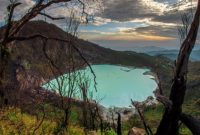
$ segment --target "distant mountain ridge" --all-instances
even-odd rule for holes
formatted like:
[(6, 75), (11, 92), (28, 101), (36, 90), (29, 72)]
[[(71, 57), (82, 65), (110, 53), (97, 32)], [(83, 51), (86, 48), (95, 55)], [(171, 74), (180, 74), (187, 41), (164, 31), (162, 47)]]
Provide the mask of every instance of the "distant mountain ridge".
[[(135, 47), (133, 50), (136, 52), (143, 53), (147, 54), (151, 56), (162, 56), (168, 58), (172, 60), (176, 60), (177, 56), (178, 56), (179, 50), (177, 49), (167, 49), (159, 47), (153, 46), (149, 46), (145, 47)], [(200, 61), (200, 47), (199, 45), (195, 47), (192, 52), (190, 58), (191, 61)]]
[(143, 47), (135, 46), (137, 47), (133, 47), (132, 50), (138, 53), (144, 53), (154, 51), (162, 51), (167, 50), (165, 48), (154, 46), (141, 46)]
[[(147, 52), (148, 55), (155, 56), (163, 56), (168, 58), (172, 60), (176, 60), (177, 57), (179, 52), (178, 50), (167, 50), (163, 51), (155, 51)], [(193, 61), (200, 61), (200, 50), (193, 50), (190, 56), (190, 60)]]

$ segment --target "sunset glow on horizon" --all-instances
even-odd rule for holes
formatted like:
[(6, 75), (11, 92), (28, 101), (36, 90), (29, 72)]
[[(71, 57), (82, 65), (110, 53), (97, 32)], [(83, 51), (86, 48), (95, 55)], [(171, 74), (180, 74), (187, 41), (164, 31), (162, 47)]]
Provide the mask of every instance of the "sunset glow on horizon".
[[(125, 46), (130, 49), (135, 46), (148, 46), (171, 47), (178, 48), (180, 45), (179, 40), (178, 29), (181, 25), (181, 14), (191, 12), (195, 8), (196, 4), (196, 0), (177, 0), (117, 0), (99, 0), (98, 5), (93, 5), (93, 8), (89, 7), (86, 10), (94, 15), (94, 20), (89, 22), (88, 24), (81, 24), (78, 30), (79, 34), (78, 33), (79, 37), (84, 39), (112, 49), (116, 49), (116, 46)], [(48, 13), (54, 16), (60, 16), (69, 17), (69, 10), (65, 5), (62, 4), (48, 8)], [(14, 16), (17, 18), (21, 15), (27, 11), (27, 9), (35, 4), (36, 0), (18, 0), (23, 3), (20, 7), (16, 9), (17, 14)], [(0, 11), (0, 24), (3, 25), (6, 15), (6, 7), (9, 1), (1, 0)], [(53, 23), (60, 27), (64, 29), (66, 21), (52, 21), (48, 19), (47, 20), (49, 23)], [(44, 20), (44, 17), (40, 16), (35, 19)], [(78, 7), (75, 10), (77, 14)]]

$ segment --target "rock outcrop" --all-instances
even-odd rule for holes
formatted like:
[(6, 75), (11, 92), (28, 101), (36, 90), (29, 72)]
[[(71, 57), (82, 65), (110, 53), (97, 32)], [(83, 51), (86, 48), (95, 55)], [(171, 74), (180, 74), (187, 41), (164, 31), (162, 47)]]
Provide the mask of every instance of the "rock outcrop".
[(134, 127), (128, 132), (128, 135), (145, 135), (145, 130), (140, 128)]

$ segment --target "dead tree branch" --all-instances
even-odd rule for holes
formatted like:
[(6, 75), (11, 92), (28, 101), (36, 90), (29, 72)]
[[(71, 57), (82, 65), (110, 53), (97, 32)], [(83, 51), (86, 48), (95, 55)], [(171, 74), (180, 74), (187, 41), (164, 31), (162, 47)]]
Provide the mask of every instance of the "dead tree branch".
[(43, 112), (42, 120), (41, 118), (41, 120), (34, 129), (32, 135), (35, 135), (35, 133), (41, 126), (45, 118), (46, 113), (45, 112), (44, 107), (42, 112)]
[(7, 8), (7, 9), (9, 13), (7, 23), (7, 29), (6, 29), (3, 42), (6, 42), (7, 37), (8, 38), (10, 30), (12, 26), (12, 19), (14, 11), (15, 8), (21, 4), (22, 3), (14, 3), (10, 4)]
[(53, 17), (47, 14), (39, 12), (41, 13), (38, 14), (46, 17), (52, 20), (57, 20), (66, 19), (63, 17)]
[(147, 135), (153, 135), (153, 133), (150, 127), (148, 126), (142, 113), (140, 110), (139, 103), (137, 102), (135, 102), (131, 99), (132, 104), (138, 112), (139, 115), (145, 129)]
[(171, 110), (167, 109), (166, 109), (157, 131), (156, 135), (177, 135), (178, 133), (179, 123), (178, 125), (180, 114), (181, 116), (182, 110), (182, 105), (184, 101), (185, 94), (186, 88), (186, 76), (187, 74), (189, 57), (195, 44), (197, 36), (199, 26), (200, 12), (200, 0), (198, 0), (197, 9), (192, 23), (189, 31), (186, 38), (183, 42), (180, 49), (176, 64), (176, 68), (172, 86), (170, 96), (169, 98), (172, 102), (172, 106)]
[(200, 120), (198, 120), (189, 115), (182, 113), (180, 116), (180, 118), (181, 122), (185, 124), (190, 130), (193, 134), (194, 135), (200, 135)]
[(157, 88), (154, 92), (154, 94), (156, 98), (156, 100), (157, 100), (165, 106), (166, 109), (167, 107), (170, 111), (172, 106), (172, 102), (173, 101), (169, 100), (170, 99), (165, 96), (164, 95), (163, 91), (160, 77), (158, 73), (157, 72), (156, 76), (158, 80), (157, 82), (158, 84)]

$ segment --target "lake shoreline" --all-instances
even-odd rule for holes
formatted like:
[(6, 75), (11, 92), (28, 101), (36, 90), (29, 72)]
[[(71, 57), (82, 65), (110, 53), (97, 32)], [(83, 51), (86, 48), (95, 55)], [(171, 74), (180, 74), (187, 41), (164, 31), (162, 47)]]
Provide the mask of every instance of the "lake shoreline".
[[(101, 109), (103, 113), (102, 114), (105, 119), (104, 120), (112, 115), (109, 111), (112, 108), (116, 111), (122, 115), (122, 121), (128, 120), (132, 115), (137, 114), (137, 112), (133, 106), (132, 108), (131, 102), (130, 100), (130, 105), (129, 107), (125, 106), (119, 107), (115, 106), (111, 107), (107, 107), (101, 104), (99, 104), (99, 106)], [(142, 72), (142, 75), (148, 75), (150, 79), (154, 80), (156, 83), (158, 85), (158, 79), (157, 75), (148, 68), (146, 67), (140, 67), (128, 66), (120, 64), (93, 64), (90, 66), (101, 65), (105, 65), (118, 66), (119, 70), (126, 72), (130, 72), (137, 69), (144, 69), (144, 72)], [(155, 100), (153, 95), (152, 97), (150, 93), (148, 97), (148, 95), (145, 96), (147, 96), (144, 100), (140, 100), (139, 103), (146, 105), (144, 106), (148, 106), (152, 105), (157, 104), (156, 100)], [(87, 66), (85, 66), (78, 69), (79, 70), (83, 70), (87, 68)], [(157, 88), (159, 86), (157, 86), (156, 89), (151, 91), (152, 95), (154, 92)], [(77, 101), (80, 101), (76, 99), (74, 99)], [(138, 101), (137, 98), (136, 101)]]
[[(112, 110), (115, 112), (114, 118), (115, 116), (115, 119), (117, 119), (117, 113), (120, 113), (121, 115), (121, 119), (122, 121), (126, 121), (130, 119), (129, 118), (136, 114), (138, 114), (137, 110), (132, 106), (130, 107), (119, 107), (115, 106), (111, 107), (106, 107), (102, 105), (100, 105), (103, 113), (103, 117), (107, 119), (107, 122), (112, 122), (111, 116), (112, 117), (113, 117), (113, 113), (109, 111)], [(147, 75), (151, 76), (151, 79), (155, 81), (157, 85), (157, 87), (151, 92), (154, 94), (153, 98), (152, 96), (148, 96), (145, 100), (139, 102), (137, 101), (141, 106), (146, 107), (150, 106), (154, 106), (158, 104), (158, 101), (155, 99), (155, 93), (158, 89), (159, 80), (157, 75), (155, 74), (157, 73), (155, 73), (149, 69), (150, 70), (145, 72), (144, 71), (143, 75)], [(120, 66), (125, 67), (131, 70), (137, 69), (136, 67), (120, 65), (117, 66)], [(141, 68), (143, 69), (147, 69), (149, 68)], [(109, 118), (110, 118), (109, 121), (108, 118)], [(118, 121), (114, 121), (116, 122)]]

